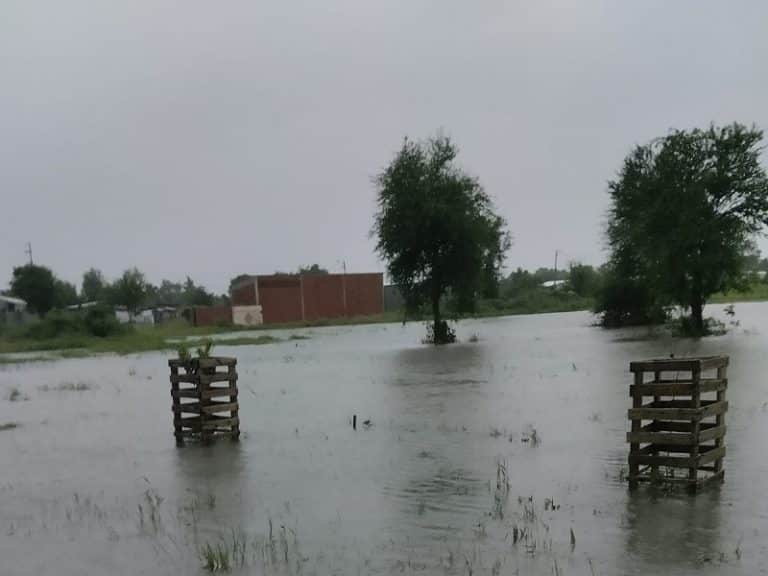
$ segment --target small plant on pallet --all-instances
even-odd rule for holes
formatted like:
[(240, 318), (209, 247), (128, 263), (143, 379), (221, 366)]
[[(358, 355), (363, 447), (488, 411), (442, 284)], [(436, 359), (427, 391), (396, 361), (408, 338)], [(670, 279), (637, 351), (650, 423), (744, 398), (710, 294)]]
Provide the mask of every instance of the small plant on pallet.
[(201, 346), (197, 347), (196, 351), (197, 357), (193, 356), (190, 351), (188, 346), (184, 343), (180, 344), (177, 349), (178, 359), (188, 364), (190, 373), (196, 374), (199, 369), (198, 360), (203, 359), (209, 359), (211, 356), (211, 351), (213, 346), (213, 342), (211, 339), (207, 339)]

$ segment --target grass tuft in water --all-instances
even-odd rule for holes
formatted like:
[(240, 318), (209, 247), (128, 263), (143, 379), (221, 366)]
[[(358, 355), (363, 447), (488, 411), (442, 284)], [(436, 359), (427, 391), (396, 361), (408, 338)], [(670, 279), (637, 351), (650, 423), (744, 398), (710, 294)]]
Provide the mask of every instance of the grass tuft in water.
[(223, 542), (218, 542), (213, 544), (208, 543), (204, 544), (200, 551), (200, 557), (203, 564), (203, 568), (212, 573), (221, 572), (227, 572), (231, 570), (231, 563), (229, 549)]
[(18, 428), (20, 424), (16, 422), (6, 422), (8, 423), (4, 423), (0, 424), (0, 431), (10, 430)]
[(44, 385), (39, 389), (44, 392), (51, 391), (60, 391), (77, 392), (88, 391), (92, 389), (92, 385), (88, 383), (84, 382), (64, 382), (52, 387), (48, 385)]

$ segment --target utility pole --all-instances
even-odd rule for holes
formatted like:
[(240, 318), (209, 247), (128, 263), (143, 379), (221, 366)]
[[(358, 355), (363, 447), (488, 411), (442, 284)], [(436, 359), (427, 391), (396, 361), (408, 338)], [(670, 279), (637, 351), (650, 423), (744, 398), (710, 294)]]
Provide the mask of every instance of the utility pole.
[(558, 254), (558, 250), (556, 250), (555, 253), (555, 258), (554, 265), (555, 277), (557, 272)]
[(25, 254), (28, 255), (30, 265), (33, 265), (33, 261), (32, 250), (31, 242), (27, 242), (26, 245), (25, 250)]

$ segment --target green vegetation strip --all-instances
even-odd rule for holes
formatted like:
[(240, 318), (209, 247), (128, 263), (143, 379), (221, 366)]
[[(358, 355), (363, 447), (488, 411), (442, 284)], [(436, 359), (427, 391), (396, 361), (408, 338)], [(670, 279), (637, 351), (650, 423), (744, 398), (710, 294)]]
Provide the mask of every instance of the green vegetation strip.
[[(0, 354), (27, 352), (50, 351), (50, 355), (37, 355), (26, 357), (0, 357), (0, 364), (14, 364), (47, 361), (69, 358), (85, 357), (102, 353), (125, 354), (153, 351), (176, 350), (180, 342), (171, 341), (172, 337), (183, 338), (181, 334), (168, 335), (167, 331), (161, 330), (156, 332), (150, 329), (137, 329), (118, 336), (104, 338), (82, 335), (64, 335), (55, 338), (43, 340), (19, 339), (0, 339)], [(283, 341), (282, 339), (267, 335), (245, 336), (218, 340), (214, 343), (218, 346), (243, 346), (268, 344)], [(189, 347), (203, 346), (209, 338), (193, 338), (183, 341)]]

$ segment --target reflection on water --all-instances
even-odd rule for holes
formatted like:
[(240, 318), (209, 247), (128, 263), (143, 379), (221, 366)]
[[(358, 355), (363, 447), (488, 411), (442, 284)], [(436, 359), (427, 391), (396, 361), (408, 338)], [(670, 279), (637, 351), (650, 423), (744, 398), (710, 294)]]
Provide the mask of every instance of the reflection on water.
[[(0, 422), (19, 422), (19, 428), (0, 432), (0, 573), (12, 566), (11, 574), (171, 574), (200, 572), (199, 551), (203, 544), (246, 537), (250, 556), (241, 573), (387, 574), (392, 573), (648, 574), (755, 573), (764, 567), (768, 554), (763, 543), (768, 511), (760, 486), (768, 471), (768, 461), (758, 458), (768, 434), (768, 354), (768, 304), (736, 305), (743, 327), (726, 336), (695, 341), (645, 337), (645, 330), (605, 331), (592, 327), (588, 314), (560, 314), (462, 322), (457, 326), (460, 339), (478, 332), (481, 341), (437, 348), (420, 345), (423, 325), (381, 325), (307, 330), (312, 339), (257, 347), (219, 348), (239, 358), (242, 442), (176, 448), (173, 440), (165, 358), (162, 354), (84, 359), (0, 368)], [(642, 489), (630, 494), (625, 486), (629, 360), (658, 356), (719, 353), (731, 355), (725, 484), (695, 496)], [(56, 391), (60, 382), (87, 382), (87, 391)], [(29, 400), (13, 403), (6, 399), (13, 387)], [(352, 415), (371, 425), (352, 430)]]
[(650, 566), (656, 565), (656, 571), (670, 565), (694, 569), (715, 561), (719, 564), (729, 559), (720, 555), (720, 525), (721, 511), (720, 489), (710, 487), (694, 497), (677, 491), (670, 493), (660, 489), (650, 489), (643, 492), (633, 492), (628, 495), (625, 514), (622, 519), (622, 527), (626, 535), (626, 570), (631, 573), (635, 561), (641, 559)]

